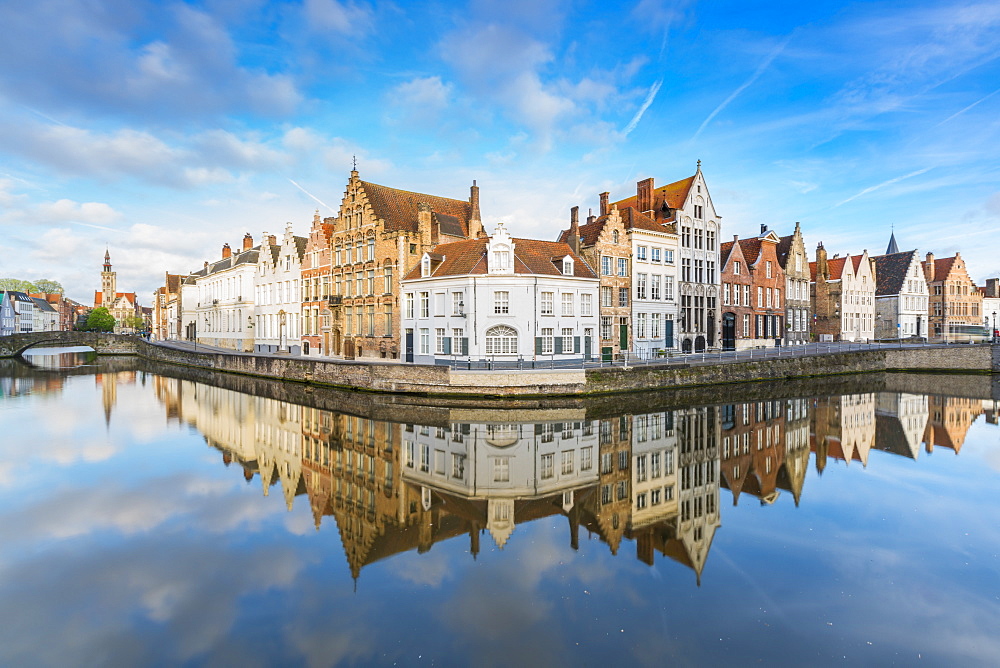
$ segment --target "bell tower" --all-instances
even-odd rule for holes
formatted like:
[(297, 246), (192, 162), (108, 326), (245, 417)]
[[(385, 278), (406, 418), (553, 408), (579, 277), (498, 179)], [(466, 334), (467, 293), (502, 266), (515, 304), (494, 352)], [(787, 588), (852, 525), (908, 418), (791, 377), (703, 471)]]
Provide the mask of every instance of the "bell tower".
[(111, 308), (116, 294), (116, 273), (112, 269), (109, 250), (106, 251), (101, 277), (102, 305), (107, 308)]

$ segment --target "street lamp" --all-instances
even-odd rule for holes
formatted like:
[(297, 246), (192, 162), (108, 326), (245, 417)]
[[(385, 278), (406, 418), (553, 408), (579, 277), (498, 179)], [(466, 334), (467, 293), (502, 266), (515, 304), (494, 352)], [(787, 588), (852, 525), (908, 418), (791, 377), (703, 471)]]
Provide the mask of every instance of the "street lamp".
[(254, 324), (252, 316), (248, 316), (247, 321), (247, 329), (250, 340), (250, 351), (253, 351), (255, 347), (255, 341), (253, 335)]
[(991, 340), (995, 339), (996, 329), (996, 320), (997, 312), (993, 310), (992, 315), (992, 323)]

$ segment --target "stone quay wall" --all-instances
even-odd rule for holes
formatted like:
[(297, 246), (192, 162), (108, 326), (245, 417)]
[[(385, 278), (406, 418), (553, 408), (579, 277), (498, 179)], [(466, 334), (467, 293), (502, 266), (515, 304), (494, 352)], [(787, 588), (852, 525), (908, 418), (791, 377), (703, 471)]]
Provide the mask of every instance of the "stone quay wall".
[[(702, 387), (754, 382), (892, 371), (1000, 374), (1000, 345), (979, 345), (866, 350), (797, 357), (785, 357), (711, 364), (592, 368), (584, 370), (463, 371), (444, 366), (403, 364), (397, 362), (321, 360), (283, 356), (192, 351), (151, 344), (138, 337), (70, 332), (51, 332), (43, 340), (64, 345), (89, 345), (102, 354), (132, 354), (160, 362), (235, 374), (356, 390), (447, 397), (529, 397), (597, 395), (662, 389)], [(0, 357), (15, 355), (27, 345), (17, 337), (30, 337), (41, 343), (42, 334), (0, 337)]]

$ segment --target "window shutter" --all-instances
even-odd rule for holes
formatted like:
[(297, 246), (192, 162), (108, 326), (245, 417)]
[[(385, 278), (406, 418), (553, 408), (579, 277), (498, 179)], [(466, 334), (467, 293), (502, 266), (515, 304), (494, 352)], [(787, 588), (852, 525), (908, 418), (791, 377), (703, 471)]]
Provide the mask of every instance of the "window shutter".
[(554, 342), (554, 354), (562, 354), (563, 352), (562, 347), (563, 349), (563, 340), (561, 336), (555, 337)]
[(542, 337), (536, 337), (535, 340), (535, 353), (537, 354), (541, 354), (542, 352)]
[(576, 354), (580, 353), (581, 347), (581, 337), (576, 336), (578, 337), (574, 337), (574, 348), (573, 352)]
[(469, 341), (468, 337), (463, 337), (460, 339), (461, 343), (461, 352), (460, 354), (464, 355), (468, 355), (469, 345)]
[(452, 353), (452, 337), (443, 337), (443, 344), (444, 354), (449, 355)]

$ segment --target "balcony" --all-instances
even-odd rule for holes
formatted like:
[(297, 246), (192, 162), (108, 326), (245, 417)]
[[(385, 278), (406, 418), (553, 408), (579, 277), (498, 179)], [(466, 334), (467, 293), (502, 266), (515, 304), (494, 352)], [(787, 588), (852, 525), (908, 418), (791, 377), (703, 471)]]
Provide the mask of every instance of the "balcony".
[(342, 296), (338, 295), (334, 295), (326, 297), (327, 304), (330, 306), (340, 306), (342, 303)]

